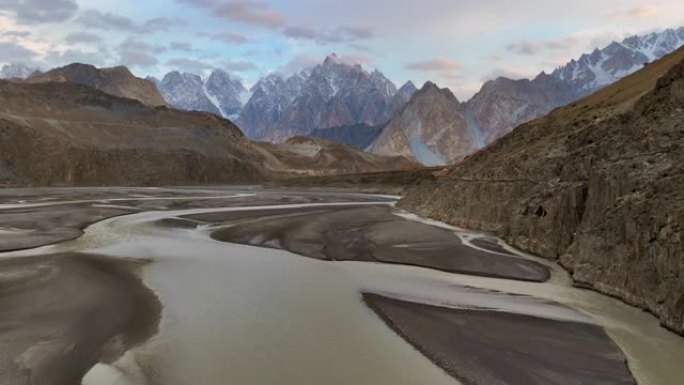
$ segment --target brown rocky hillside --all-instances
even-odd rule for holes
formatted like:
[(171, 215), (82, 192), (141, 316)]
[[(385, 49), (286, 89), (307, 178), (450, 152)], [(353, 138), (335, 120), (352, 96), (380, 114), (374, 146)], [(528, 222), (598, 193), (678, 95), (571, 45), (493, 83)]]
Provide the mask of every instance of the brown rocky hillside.
[(113, 96), (93, 88), (69, 82), (23, 83), (0, 81), (0, 184), (7, 185), (66, 186), (91, 185), (179, 185), (251, 183), (272, 179), (281, 179), (291, 175), (311, 174), (316, 175), (409, 168), (416, 165), (407, 159), (366, 154), (346, 146), (314, 140), (309, 143), (267, 144), (249, 141), (232, 122), (210, 113), (182, 111), (165, 107), (148, 107), (136, 100)]
[(95, 88), (112, 95), (138, 100), (148, 106), (168, 106), (166, 101), (158, 90), (155, 84), (148, 80), (136, 77), (125, 66), (121, 66), (110, 68), (97, 68), (91, 65), (85, 64), (76, 63), (54, 69), (45, 73), (36, 73), (25, 80), (30, 83), (59, 82), (70, 82), (84, 85)]
[(410, 158), (402, 155), (387, 156), (367, 153), (342, 144), (321, 138), (299, 137), (294, 137), (281, 144), (274, 144), (265, 142), (257, 144), (274, 157), (272, 167), (300, 175), (321, 175), (330, 174), (330, 170), (335, 170), (335, 174), (348, 174), (417, 169), (422, 166)]

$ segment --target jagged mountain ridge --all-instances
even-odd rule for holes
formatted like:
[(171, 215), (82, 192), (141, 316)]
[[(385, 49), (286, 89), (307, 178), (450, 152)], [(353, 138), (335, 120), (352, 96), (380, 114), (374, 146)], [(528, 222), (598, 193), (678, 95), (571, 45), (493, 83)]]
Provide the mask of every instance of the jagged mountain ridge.
[(205, 80), (195, 74), (172, 71), (160, 80), (150, 77), (170, 104), (177, 108), (211, 112), (233, 120), (250, 138), (268, 141), (283, 141), (293, 136), (307, 135), (316, 130), (362, 124), (374, 127), (382, 126), (400, 109), (405, 105), (416, 90), (415, 85), (409, 81), (399, 89), (379, 71), (368, 72), (359, 65), (347, 65), (334, 54), (327, 57), (324, 62), (311, 69), (302, 70), (288, 77), (278, 73), (272, 73), (260, 79), (248, 92), (240, 81), (232, 78), (224, 71), (216, 70)]
[(392, 81), (379, 71), (368, 72), (360, 65), (346, 64), (333, 54), (309, 71), (298, 73), (288, 78), (275, 74), (271, 74), (257, 83), (253, 89), (252, 97), (245, 107), (237, 123), (249, 137), (262, 140), (281, 141), (293, 136), (310, 134), (313, 130), (362, 124), (373, 126), (383, 125), (403, 106), (415, 90), (413, 83), (408, 83), (398, 90)]
[(204, 85), (206, 93), (218, 108), (222, 116), (234, 120), (240, 113), (243, 107), (243, 99), (247, 91), (241, 81), (237, 79), (232, 79), (228, 73), (222, 70), (218, 69), (213, 71), (207, 80)]
[[(641, 68), (647, 63), (673, 51), (684, 44), (684, 27), (627, 38), (620, 43), (614, 42), (568, 63), (549, 74), (543, 72), (533, 79), (515, 80), (503, 77), (485, 82), (480, 91), (476, 94), (461, 107), (454, 107), (459, 113), (457, 120), (465, 120), (468, 126), (460, 132), (470, 133), (470, 140), (476, 145), (473, 151), (492, 142), (511, 131), (513, 127), (541, 116), (556, 108), (573, 102)], [(386, 127), (394, 132), (385, 135), (381, 134), (377, 139), (380, 143), (374, 144), (371, 148), (380, 153), (386, 153), (390, 147), (403, 154), (412, 155), (411, 147), (407, 144), (418, 123), (413, 120), (409, 126), (401, 127), (399, 122), (390, 121)], [(426, 148), (443, 159), (445, 163), (456, 163), (469, 154), (463, 153), (462, 148), (447, 148), (442, 150), (438, 148), (439, 138), (426, 136), (420, 146)], [(430, 123), (428, 118), (420, 124), (423, 131), (439, 133), (443, 127), (429, 127)], [(389, 140), (397, 140), (397, 144), (388, 143)], [(408, 103), (423, 104), (413, 100)], [(438, 109), (436, 105), (433, 110), (438, 114)], [(428, 104), (422, 107), (430, 109)], [(392, 120), (402, 118), (399, 115)], [(421, 154), (412, 154), (418, 158)]]
[(226, 72), (220, 69), (215, 69), (208, 78), (204, 79), (198, 75), (186, 72), (173, 71), (166, 74), (161, 80), (153, 77), (147, 78), (155, 83), (161, 93), (173, 107), (186, 110), (210, 112), (232, 120), (237, 118), (243, 107), (245, 98), (248, 92), (240, 80), (232, 77)]
[(596, 49), (590, 54), (585, 54), (554, 71), (551, 75), (559, 80), (570, 83), (572, 88), (590, 93), (597, 89), (612, 83), (640, 69), (644, 64), (660, 58), (672, 52), (684, 44), (684, 27), (677, 29), (667, 29), (661, 32), (655, 32), (639, 36), (632, 36), (620, 42), (613, 42), (602, 49)]
[(292, 102), (302, 89), (309, 75), (307, 71), (303, 71), (285, 79), (282, 75), (275, 73), (270, 74), (258, 81), (250, 90), (252, 95), (244, 107), (239, 117), (235, 123), (241, 127), (248, 137), (256, 139), (263, 139), (268, 137), (273, 129), (280, 120), (285, 110)]
[[(468, 128), (468, 122), (466, 118), (465, 104), (458, 101), (451, 91), (445, 88), (440, 89), (435, 83), (427, 82), (422, 89), (415, 93), (410, 101), (387, 125), (369, 148), (370, 152), (384, 155), (393, 154), (399, 154), (417, 159), (421, 163), (427, 166), (441, 165), (448, 162), (457, 157), (461, 158), (478, 148)], [(444, 154), (451, 154), (452, 158), (445, 158)]]
[(172, 71), (164, 76), (161, 80), (152, 79), (156, 84), (162, 94), (173, 107), (190, 111), (201, 111), (213, 113), (220, 116), (221, 114), (217, 106), (213, 104), (204, 89), (204, 83), (200, 76), (188, 73), (181, 73), (177, 71)]

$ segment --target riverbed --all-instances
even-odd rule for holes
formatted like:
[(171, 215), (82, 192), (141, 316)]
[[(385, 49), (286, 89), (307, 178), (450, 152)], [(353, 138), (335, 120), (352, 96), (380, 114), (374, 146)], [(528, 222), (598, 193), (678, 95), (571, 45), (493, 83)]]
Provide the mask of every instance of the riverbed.
[[(6, 192), (0, 210), (14, 213), (12, 220), (23, 210), (56, 212), (57, 207), (90, 213), (74, 226), (79, 232), (46, 230), (52, 236), (66, 234), (60, 242), (32, 234), (36, 247), (2, 253), (2, 260), (69, 254), (137, 262), (142, 283), (157, 295), (161, 308), (155, 334), (88, 370), (83, 385), (146, 384), (396, 384), (522, 383), (514, 366), (498, 374), (508, 347), (481, 329), (471, 340), (473, 354), (492, 354), (482, 344), (499, 348), (502, 360), (490, 357), (492, 363), (467, 366), (462, 355), (422, 335), (427, 327), (415, 331), (412, 314), (428, 311), (460, 322), (439, 326), (430, 318), (423, 319), (446, 339), (459, 338), (453, 325), (469, 325), (459, 316), (477, 314), (510, 337), (523, 328), (561, 344), (538, 357), (540, 346), (515, 346), (525, 354), (520, 371), (534, 367), (541, 379), (558, 378), (558, 384), (581, 378), (579, 372), (589, 370), (604, 383), (637, 383), (645, 385), (675, 385), (681, 380), (681, 364), (684, 360), (684, 339), (660, 327), (655, 317), (612, 298), (573, 287), (569, 275), (554, 263), (519, 252), (490, 235), (474, 233), (425, 220), (394, 208), (397, 197), (321, 191), (279, 191), (248, 187), (178, 189), (101, 189), (94, 193), (75, 189)], [(497, 269), (495, 274), (469, 260), (466, 271), (444, 265), (444, 247), (453, 247), (453, 252), (515, 259), (514, 273)], [(369, 306), (363, 297), (369, 294), (411, 305), (388, 308)], [(606, 360), (606, 367), (582, 367), (592, 362), (582, 357), (582, 344), (594, 347), (583, 352)], [(5, 226), (14, 235), (30, 233), (29, 224)], [(327, 244), (311, 228), (330, 227)], [(330, 246), (342, 234), (353, 232), (353, 239)], [(401, 260), (387, 257), (395, 249), (405, 255)], [(529, 334), (523, 341), (538, 341), (539, 335)], [(386, 210), (381, 219), (369, 210)], [(371, 224), (358, 221), (365, 212)], [(378, 257), (373, 259), (357, 258), (360, 254)], [(242, 236), (240, 243), (225, 237)], [(541, 265), (549, 276), (537, 274)]]

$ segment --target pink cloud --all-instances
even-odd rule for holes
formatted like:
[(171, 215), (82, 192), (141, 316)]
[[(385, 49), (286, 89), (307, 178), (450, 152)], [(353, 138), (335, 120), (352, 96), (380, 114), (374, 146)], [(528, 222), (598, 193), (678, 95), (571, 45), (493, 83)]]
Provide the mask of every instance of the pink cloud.
[(458, 71), (461, 67), (461, 64), (454, 60), (446, 58), (438, 58), (434, 59), (409, 63), (405, 65), (406, 69), (423, 71), (438, 72)]

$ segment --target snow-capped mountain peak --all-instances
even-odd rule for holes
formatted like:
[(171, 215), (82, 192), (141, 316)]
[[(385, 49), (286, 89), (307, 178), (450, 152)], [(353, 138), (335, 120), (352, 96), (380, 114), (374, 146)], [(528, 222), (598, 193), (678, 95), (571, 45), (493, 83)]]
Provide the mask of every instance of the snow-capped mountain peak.
[(323, 64), (324, 65), (339, 64), (341, 63), (340, 59), (335, 52), (325, 57)]
[(213, 71), (204, 84), (204, 88), (205, 92), (210, 99), (218, 108), (223, 116), (233, 119), (237, 118), (243, 107), (243, 100), (248, 92), (240, 80), (234, 79), (225, 71), (218, 69)]
[(363, 124), (370, 126), (382, 125), (392, 116), (397, 109), (402, 107), (415, 91), (415, 87), (407, 87), (400, 97), (395, 98), (397, 87), (378, 69), (370, 73), (358, 64), (347, 64), (334, 53), (325, 58), (323, 62), (310, 69), (299, 72), (286, 79), (279, 75), (271, 74), (260, 80), (253, 89), (254, 93), (240, 117), (237, 124), (252, 138), (272, 140), (283, 140), (294, 135), (306, 135), (316, 129), (322, 129)]
[(173, 71), (166, 74), (162, 80), (151, 77), (147, 78), (155, 83), (168, 102), (175, 107), (183, 109), (205, 111), (221, 115), (230, 119), (236, 119), (241, 111), (246, 99), (252, 95), (245, 88), (240, 80), (232, 78), (227, 72), (220, 69), (215, 69), (206, 80), (195, 74), (185, 72)]
[(573, 60), (557, 70), (551, 75), (562, 81), (569, 82), (579, 90), (588, 91), (596, 89), (612, 83), (619, 79), (640, 69), (644, 64), (662, 57), (672, 52), (684, 44), (684, 27), (677, 29), (668, 29), (661, 32), (655, 32), (644, 35), (628, 37), (621, 42), (614, 41), (602, 49), (596, 49), (590, 54), (583, 55), (577, 60)]

